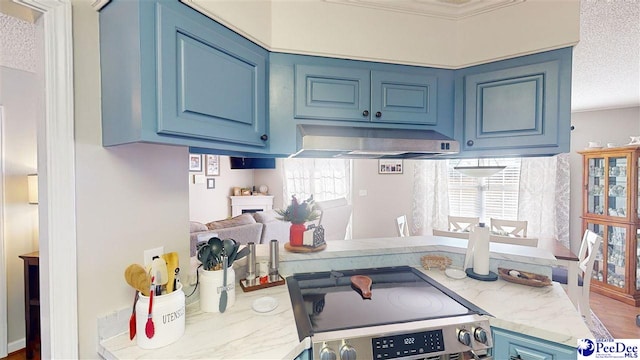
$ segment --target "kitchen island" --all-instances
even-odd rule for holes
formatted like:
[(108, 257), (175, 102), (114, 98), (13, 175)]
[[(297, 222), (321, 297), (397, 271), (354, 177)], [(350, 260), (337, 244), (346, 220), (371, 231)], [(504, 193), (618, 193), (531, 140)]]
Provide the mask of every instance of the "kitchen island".
[[(281, 243), (280, 256), (280, 268), (283, 275), (303, 272), (386, 266), (408, 265), (416, 267), (442, 284), (493, 315), (489, 320), (492, 326), (572, 347), (576, 346), (578, 339), (593, 337), (560, 285), (554, 282), (552, 286), (539, 288), (510, 283), (500, 279), (494, 282), (483, 282), (467, 278), (459, 280), (448, 278), (443, 271), (422, 269), (420, 257), (425, 254), (445, 254), (451, 257), (455, 265), (464, 255), (467, 242), (463, 240), (428, 236), (418, 237), (336, 241), (329, 242), (326, 250), (315, 253), (298, 254), (285, 252)], [(299, 341), (290, 299), (286, 285), (245, 293), (237, 286), (236, 293), (236, 303), (223, 314), (215, 313), (201, 313), (198, 301), (187, 306), (186, 328), (184, 336), (177, 342), (159, 349), (147, 350), (139, 349), (135, 341), (130, 341), (124, 328), (122, 334), (101, 341), (98, 350), (100, 355), (107, 359), (160, 358), (261, 359), (292, 359), (310, 346), (309, 338)], [(525, 270), (536, 269), (543, 272), (555, 263), (553, 256), (546, 250), (505, 244), (491, 244), (491, 268), (513, 263), (515, 268)], [(258, 313), (251, 309), (252, 302), (263, 296), (271, 296), (279, 302), (276, 309), (267, 313)], [(260, 245), (257, 252), (258, 262), (268, 256), (268, 245)], [(240, 279), (244, 262), (239, 260), (234, 266)]]

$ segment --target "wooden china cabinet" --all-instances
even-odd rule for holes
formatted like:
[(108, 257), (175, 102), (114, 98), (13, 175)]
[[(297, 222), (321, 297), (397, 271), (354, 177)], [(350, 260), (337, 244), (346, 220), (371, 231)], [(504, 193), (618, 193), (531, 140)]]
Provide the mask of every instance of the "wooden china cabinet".
[(635, 306), (640, 306), (640, 213), (638, 207), (640, 201), (638, 190), (640, 183), (639, 169), (640, 145), (630, 145), (621, 147), (602, 149), (589, 149), (578, 152), (583, 156), (583, 210), (582, 215), (583, 231), (589, 229), (602, 236), (603, 240), (596, 257), (591, 285), (593, 291)]

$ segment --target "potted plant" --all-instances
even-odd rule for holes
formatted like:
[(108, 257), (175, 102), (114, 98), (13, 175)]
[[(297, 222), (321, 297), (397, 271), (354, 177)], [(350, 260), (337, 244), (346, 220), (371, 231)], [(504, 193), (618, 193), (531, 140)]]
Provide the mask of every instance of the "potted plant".
[[(201, 263), (199, 268), (200, 302), (201, 310), (205, 312), (223, 312), (227, 307), (231, 307), (235, 302), (235, 272), (232, 266), (234, 261), (245, 257), (249, 252), (248, 246), (239, 251), (240, 244), (232, 239), (228, 239), (222, 240), (217, 237), (212, 237), (206, 242), (198, 244), (197, 249), (197, 258)], [(227, 263), (226, 270), (223, 265)]]
[(303, 242), (303, 236), (306, 229), (305, 222), (312, 221), (318, 219), (320, 215), (315, 204), (312, 196), (300, 203), (294, 195), (291, 204), (285, 209), (279, 209), (275, 211), (280, 215), (279, 219), (284, 221), (291, 222), (290, 231), (290, 246), (302, 246)]

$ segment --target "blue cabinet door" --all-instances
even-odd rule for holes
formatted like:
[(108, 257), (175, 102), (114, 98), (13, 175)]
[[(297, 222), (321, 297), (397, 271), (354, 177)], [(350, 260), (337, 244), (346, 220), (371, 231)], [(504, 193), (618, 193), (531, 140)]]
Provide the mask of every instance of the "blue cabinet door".
[(512, 154), (527, 155), (549, 155), (569, 151), (570, 119), (571, 48), (559, 50), (477, 66), (457, 71), (456, 78), (456, 139), (460, 141), (463, 155), (508, 155)]
[(295, 92), (294, 113), (296, 118), (309, 119), (343, 120), (359, 122), (363, 121), (368, 122), (370, 109), (370, 71), (366, 69), (346, 68), (310, 65), (295, 65)]
[(378, 71), (372, 71), (371, 76), (371, 99), (372, 106), (371, 121), (385, 123), (401, 123), (433, 125), (437, 123), (437, 77), (433, 75), (421, 74)]
[(268, 99), (267, 66), (268, 52), (212, 20), (179, 2), (171, 0), (143, 1), (113, 0), (100, 11), (100, 35), (102, 90), (102, 119), (103, 145), (108, 146), (136, 142), (159, 143), (215, 149), (218, 153), (243, 155), (269, 153), (269, 142), (262, 135), (268, 135), (267, 103)]
[(570, 360), (578, 358), (576, 349), (565, 345), (559, 344), (517, 333), (497, 328), (492, 328), (494, 345), (492, 354), (494, 359), (511, 359), (534, 360)]
[(178, 135), (210, 140), (239, 143), (263, 148), (266, 143), (261, 137), (266, 134), (266, 56), (258, 52), (254, 52), (208, 27), (165, 7), (160, 7), (158, 20), (159, 36), (158, 63), (160, 80), (158, 88), (159, 103), (158, 132), (162, 134)]
[[(421, 71), (400, 72), (372, 70), (363, 64), (361, 68), (295, 64), (295, 117), (299, 119), (341, 120), (345, 121), (390, 124), (436, 125), (437, 121), (437, 77)], [(395, 65), (386, 65), (387, 69)]]

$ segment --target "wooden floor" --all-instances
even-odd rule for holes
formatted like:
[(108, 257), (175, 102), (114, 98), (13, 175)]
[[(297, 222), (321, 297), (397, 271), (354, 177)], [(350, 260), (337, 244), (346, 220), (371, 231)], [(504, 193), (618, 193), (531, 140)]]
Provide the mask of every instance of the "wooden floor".
[[(640, 339), (640, 328), (635, 324), (636, 315), (640, 314), (640, 307), (637, 308), (619, 301), (611, 299), (602, 295), (592, 292), (590, 299), (592, 310), (612, 335), (615, 339)], [(0, 360), (26, 360), (26, 354), (24, 348), (11, 354), (7, 357)], [(40, 357), (38, 353), (34, 359), (39, 360)]]
[(640, 307), (635, 307), (616, 300), (614, 300), (597, 293), (591, 292), (590, 297), (590, 303), (592, 310), (615, 339), (640, 339), (640, 328), (636, 324), (636, 315), (640, 314)]

